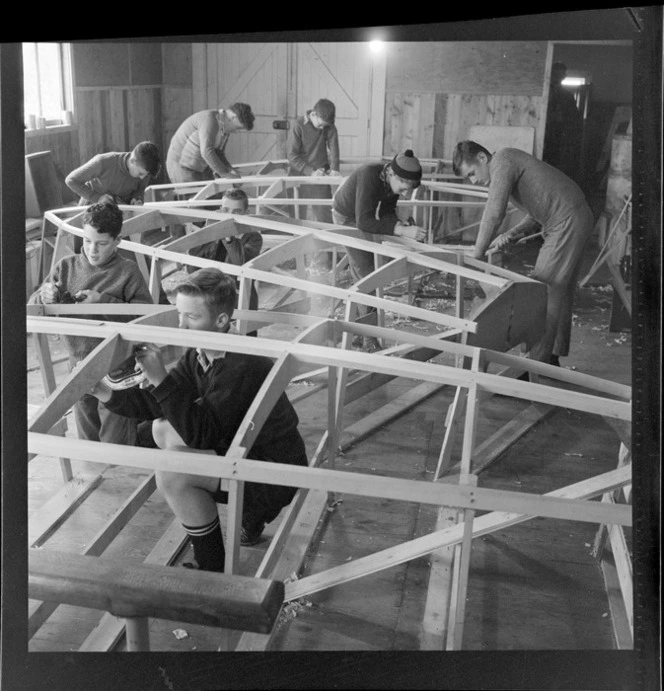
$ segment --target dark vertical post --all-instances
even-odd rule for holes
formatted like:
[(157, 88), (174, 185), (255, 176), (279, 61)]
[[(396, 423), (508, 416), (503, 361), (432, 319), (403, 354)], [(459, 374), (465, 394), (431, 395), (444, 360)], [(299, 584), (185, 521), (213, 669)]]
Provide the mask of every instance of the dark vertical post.
[(128, 652), (149, 652), (149, 619), (146, 617), (128, 617), (125, 619), (126, 629), (126, 644)]
[(662, 175), (662, 5), (628, 9), (635, 27), (634, 50), (633, 153), (633, 248), (634, 258), (632, 272), (633, 308), (632, 312), (633, 356), (633, 431), (634, 547), (633, 570), (634, 575), (635, 647), (638, 689), (660, 688), (659, 633), (660, 601), (658, 586), (660, 565), (659, 550), (661, 459), (661, 347)]
[[(3, 525), (11, 528), (3, 531), (2, 550), (2, 633), (3, 641), (1, 667), (4, 671), (12, 668), (16, 653), (27, 647), (26, 611), (27, 593), (27, 521), (27, 446), (25, 438), (27, 399), (26, 391), (25, 264), (25, 206), (22, 47), (20, 43), (0, 43), (0, 316), (2, 382), (0, 408), (2, 412), (2, 496), (1, 505)], [(8, 687), (13, 685), (8, 677), (2, 674)]]

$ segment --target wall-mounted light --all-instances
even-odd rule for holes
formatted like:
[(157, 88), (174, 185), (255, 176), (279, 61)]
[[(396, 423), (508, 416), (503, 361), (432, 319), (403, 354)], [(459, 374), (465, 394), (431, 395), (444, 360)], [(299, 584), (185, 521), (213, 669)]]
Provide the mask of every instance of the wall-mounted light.
[(580, 86), (585, 85), (587, 81), (585, 77), (565, 77), (561, 83), (562, 86)]
[(376, 39), (369, 42), (369, 47), (371, 51), (375, 53), (379, 53), (383, 51), (385, 47), (385, 42), (381, 40)]

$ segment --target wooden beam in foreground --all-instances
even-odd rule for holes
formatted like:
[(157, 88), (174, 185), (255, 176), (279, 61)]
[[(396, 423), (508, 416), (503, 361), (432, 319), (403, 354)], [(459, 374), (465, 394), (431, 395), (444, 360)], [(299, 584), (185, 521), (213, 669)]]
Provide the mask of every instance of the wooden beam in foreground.
[[(125, 628), (124, 620), (115, 617), (109, 613), (105, 613), (79, 649), (79, 652), (109, 652), (118, 644), (124, 634)], [(157, 543), (145, 559), (144, 563), (167, 566), (173, 563), (188, 543), (189, 539), (178, 519), (174, 519)]]
[[(83, 555), (96, 557), (103, 553), (124, 527), (140, 509), (156, 488), (155, 475), (149, 475), (114, 514), (104, 527), (95, 535), (84, 551)], [(30, 607), (28, 627), (28, 633), (31, 638), (57, 607), (58, 603), (50, 602), (37, 602)], [(128, 448), (117, 445), (108, 445), (123, 448)]]
[(93, 557), (40, 549), (29, 549), (29, 568), (28, 591), (30, 597), (54, 602), (103, 610), (120, 617), (151, 617), (195, 624), (261, 632), (270, 632), (283, 601), (284, 585), (279, 581), (193, 570), (175, 570), (171, 567), (143, 564), (124, 564), (116, 559)]

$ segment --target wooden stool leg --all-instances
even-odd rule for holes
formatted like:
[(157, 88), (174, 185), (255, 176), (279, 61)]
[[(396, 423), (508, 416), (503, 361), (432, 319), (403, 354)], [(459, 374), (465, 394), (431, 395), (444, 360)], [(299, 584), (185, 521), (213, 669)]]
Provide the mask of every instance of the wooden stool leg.
[(149, 651), (149, 623), (147, 617), (129, 617), (125, 619), (126, 625), (126, 643), (128, 652), (144, 652)]

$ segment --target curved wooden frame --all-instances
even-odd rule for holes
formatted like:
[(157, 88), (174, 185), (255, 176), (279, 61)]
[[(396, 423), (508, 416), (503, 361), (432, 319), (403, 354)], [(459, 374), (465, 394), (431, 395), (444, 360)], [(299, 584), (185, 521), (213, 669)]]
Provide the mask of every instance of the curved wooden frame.
[[(303, 557), (309, 542), (291, 537), (301, 513), (321, 517), (331, 493), (346, 492), (455, 508), (458, 525), (286, 585), (286, 601), (291, 600), (432, 552), (445, 546), (456, 546), (447, 649), (461, 648), (471, 538), (539, 515), (619, 527), (632, 525), (629, 505), (587, 500), (630, 486), (630, 464), (623, 462), (616, 470), (544, 496), (477, 488), (478, 445), (476, 426), (483, 396), (495, 394), (531, 401), (533, 406), (570, 408), (603, 416), (616, 430), (625, 448), (630, 446), (631, 388), (530, 360), (505, 352), (526, 341), (535, 341), (543, 326), (547, 287), (538, 282), (468, 257), (465, 249), (400, 241), (395, 237), (381, 244), (364, 241), (354, 229), (319, 223), (287, 222), (264, 217), (233, 217), (205, 207), (215, 200), (149, 203), (142, 207), (121, 207), (126, 215), (120, 247), (152, 260), (148, 278), (153, 298), (158, 297), (162, 261), (194, 266), (217, 266), (240, 279), (238, 335), (181, 331), (176, 328), (176, 313), (170, 305), (103, 305), (103, 314), (132, 315), (132, 323), (82, 320), (75, 317), (99, 313), (99, 306), (70, 305), (28, 306), (27, 330), (38, 338), (53, 333), (100, 337), (103, 342), (61, 383), (50, 391), (46, 401), (29, 420), (28, 447), (31, 457), (38, 454), (144, 468), (176, 471), (186, 465), (188, 471), (229, 480), (226, 573), (237, 572), (244, 481), (256, 481), (300, 487), (255, 576), (283, 580), (293, 571), (293, 553)], [(51, 432), (79, 396), (128, 355), (134, 343), (149, 341), (175, 350), (200, 346), (263, 355), (276, 362), (224, 457), (156, 451), (60, 437)], [(458, 391), (446, 423), (447, 430), (434, 482), (400, 480), (384, 476), (334, 469), (334, 461), (344, 432), (343, 413), (345, 404), (395, 377), (411, 378), (430, 393), (445, 385)], [(328, 389), (328, 424), (308, 468), (281, 467), (245, 458), (276, 399), (298, 377), (319, 378)], [(417, 271), (438, 271), (454, 276), (458, 295), (454, 317), (386, 298), (382, 291), (397, 280), (409, 280)], [(376, 271), (347, 289), (306, 279), (305, 257), (327, 249), (362, 248), (376, 255)], [(266, 310), (248, 311), (249, 284), (253, 280), (309, 295), (324, 296), (346, 306), (344, 320)], [(241, 233), (247, 225), (279, 241), (248, 264), (239, 267), (190, 256), (185, 251), (210, 240)], [(365, 324), (355, 320), (359, 304), (427, 322), (439, 334), (423, 336), (378, 325)], [(81, 208), (47, 211), (46, 220), (57, 228), (54, 262), (66, 251), (68, 238), (81, 235)], [(186, 236), (156, 247), (142, 244), (139, 235), (154, 228), (190, 222), (206, 223)], [(87, 554), (99, 554), (155, 487), (148, 482), (117, 520)], [(464, 434), (458, 484), (436, 482), (449, 468), (451, 441), (456, 427)], [(375, 336), (393, 344), (377, 354), (352, 351), (350, 345), (352, 334)], [(487, 297), (467, 318), (463, 313), (463, 285), (469, 280), (482, 287)], [(291, 340), (246, 337), (247, 331), (275, 324), (294, 329)], [(270, 637), (246, 633), (236, 649), (262, 649)], [(33, 607), (30, 626), (33, 633), (50, 611)], [(447, 354), (461, 367), (426, 361), (439, 354)], [(531, 382), (514, 380), (508, 373), (529, 371)], [(277, 269), (286, 262), (295, 262), (295, 277)], [(631, 583), (626, 577), (621, 583), (626, 604)], [(540, 375), (559, 383), (553, 387), (537, 380)], [(592, 392), (561, 389), (561, 383)], [(475, 519), (475, 510), (492, 512)], [(497, 373), (489, 372), (490, 366), (504, 368)], [(215, 189), (231, 182), (214, 182)], [(302, 399), (314, 390), (291, 398)], [(286, 184), (302, 182), (289, 177)]]

